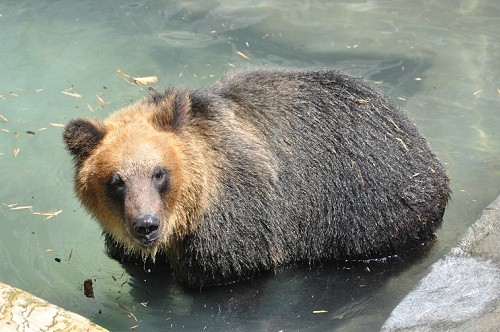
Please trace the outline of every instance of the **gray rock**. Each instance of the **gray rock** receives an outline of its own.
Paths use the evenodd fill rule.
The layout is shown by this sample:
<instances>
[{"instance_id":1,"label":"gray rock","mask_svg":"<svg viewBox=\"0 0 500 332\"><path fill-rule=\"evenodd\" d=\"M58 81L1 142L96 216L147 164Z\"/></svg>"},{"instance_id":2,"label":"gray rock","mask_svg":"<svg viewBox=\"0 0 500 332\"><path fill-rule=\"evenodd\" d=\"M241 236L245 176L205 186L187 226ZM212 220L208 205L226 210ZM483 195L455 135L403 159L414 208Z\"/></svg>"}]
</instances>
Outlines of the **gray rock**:
<instances>
[{"instance_id":1,"label":"gray rock","mask_svg":"<svg viewBox=\"0 0 500 332\"><path fill-rule=\"evenodd\" d=\"M453 248L448 255L433 265L429 274L421 280L415 289L402 300L382 327L382 331L500 331L500 197L499 197L485 209L480 219L470 228L457 247Z\"/></svg>"}]
</instances>

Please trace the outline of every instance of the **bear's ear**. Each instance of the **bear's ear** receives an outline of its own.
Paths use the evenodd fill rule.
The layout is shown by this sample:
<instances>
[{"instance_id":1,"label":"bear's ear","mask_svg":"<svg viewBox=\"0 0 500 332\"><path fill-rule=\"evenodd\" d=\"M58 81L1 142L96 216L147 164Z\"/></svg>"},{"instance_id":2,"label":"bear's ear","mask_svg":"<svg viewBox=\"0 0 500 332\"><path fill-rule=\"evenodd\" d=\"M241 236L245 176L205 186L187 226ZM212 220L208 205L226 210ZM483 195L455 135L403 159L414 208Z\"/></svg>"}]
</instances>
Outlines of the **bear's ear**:
<instances>
[{"instance_id":1,"label":"bear's ear","mask_svg":"<svg viewBox=\"0 0 500 332\"><path fill-rule=\"evenodd\" d=\"M63 135L64 140L68 149L74 157L77 162L85 160L103 138L105 134L104 126L96 121L85 119L76 119L69 122L66 126Z\"/></svg>"},{"instance_id":2,"label":"bear's ear","mask_svg":"<svg viewBox=\"0 0 500 332\"><path fill-rule=\"evenodd\" d=\"M153 95L151 101L159 108L155 110L153 117L153 122L155 126L161 130L172 130L176 131L179 130L189 121L191 109L191 104L189 96L185 91L180 91L168 90L163 94L157 94Z\"/></svg>"}]
</instances>

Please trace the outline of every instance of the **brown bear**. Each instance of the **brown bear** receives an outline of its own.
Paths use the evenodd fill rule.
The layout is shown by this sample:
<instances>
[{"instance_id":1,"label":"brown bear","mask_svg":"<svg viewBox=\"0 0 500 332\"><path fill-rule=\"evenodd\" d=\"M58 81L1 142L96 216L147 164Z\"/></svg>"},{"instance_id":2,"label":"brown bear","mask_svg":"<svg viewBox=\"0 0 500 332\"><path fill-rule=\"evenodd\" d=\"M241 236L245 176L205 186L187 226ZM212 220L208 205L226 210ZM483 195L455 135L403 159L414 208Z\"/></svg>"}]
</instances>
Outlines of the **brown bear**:
<instances>
[{"instance_id":1,"label":"brown bear","mask_svg":"<svg viewBox=\"0 0 500 332\"><path fill-rule=\"evenodd\" d=\"M122 259L153 258L162 252L167 258L178 280L191 287L232 282L292 262L378 258L400 253L429 240L440 223L450 194L447 173L413 123L394 103L361 80L335 70L293 70L259 69L229 74L214 85L196 90L168 89L163 93L154 92L146 99L113 114L104 121L85 119L72 120L65 128L64 139L75 160L75 191L84 206L101 224L109 256Z\"/></svg>"}]
</instances>

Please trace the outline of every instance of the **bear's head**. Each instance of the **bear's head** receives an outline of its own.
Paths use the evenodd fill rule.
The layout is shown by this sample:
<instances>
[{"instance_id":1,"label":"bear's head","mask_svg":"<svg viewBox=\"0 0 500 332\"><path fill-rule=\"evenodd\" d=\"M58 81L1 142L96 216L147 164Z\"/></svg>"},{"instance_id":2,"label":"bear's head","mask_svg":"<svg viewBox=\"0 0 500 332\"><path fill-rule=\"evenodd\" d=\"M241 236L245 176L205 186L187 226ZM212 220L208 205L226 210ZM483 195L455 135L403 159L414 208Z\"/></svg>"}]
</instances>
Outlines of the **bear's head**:
<instances>
[{"instance_id":1,"label":"bear's head","mask_svg":"<svg viewBox=\"0 0 500 332\"><path fill-rule=\"evenodd\" d=\"M171 91L137 103L111 115L108 119L101 121L86 119L77 119L69 122L64 131L64 140L75 161L75 192L87 210L97 219L105 233L109 235L131 253L139 253L144 259L149 255L154 259L155 253L160 249L165 249L195 227L193 221L205 205L208 168L203 157L203 142L199 142L189 132L188 121L195 121L192 116L190 99L188 93Z\"/></svg>"}]
</instances>

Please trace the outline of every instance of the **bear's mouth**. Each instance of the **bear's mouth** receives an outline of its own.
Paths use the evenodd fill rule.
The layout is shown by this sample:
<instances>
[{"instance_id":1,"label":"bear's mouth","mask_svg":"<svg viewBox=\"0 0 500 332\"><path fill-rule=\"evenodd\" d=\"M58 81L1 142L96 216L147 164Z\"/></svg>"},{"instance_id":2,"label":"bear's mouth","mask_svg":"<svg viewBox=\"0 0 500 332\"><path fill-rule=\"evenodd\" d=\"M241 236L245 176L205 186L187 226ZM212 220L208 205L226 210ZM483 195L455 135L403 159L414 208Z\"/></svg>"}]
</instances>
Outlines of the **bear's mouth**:
<instances>
[{"instance_id":1,"label":"bear's mouth","mask_svg":"<svg viewBox=\"0 0 500 332\"><path fill-rule=\"evenodd\" d=\"M147 248L149 248L153 246L157 243L158 237L154 237L156 238L150 239L146 238L138 239L137 240L141 246L143 246Z\"/></svg>"},{"instance_id":2,"label":"bear's mouth","mask_svg":"<svg viewBox=\"0 0 500 332\"><path fill-rule=\"evenodd\" d=\"M133 234L132 237L136 242L141 247L145 249L149 249L157 244L159 239L159 235L158 232L155 232L150 234L144 235Z\"/></svg>"}]
</instances>

